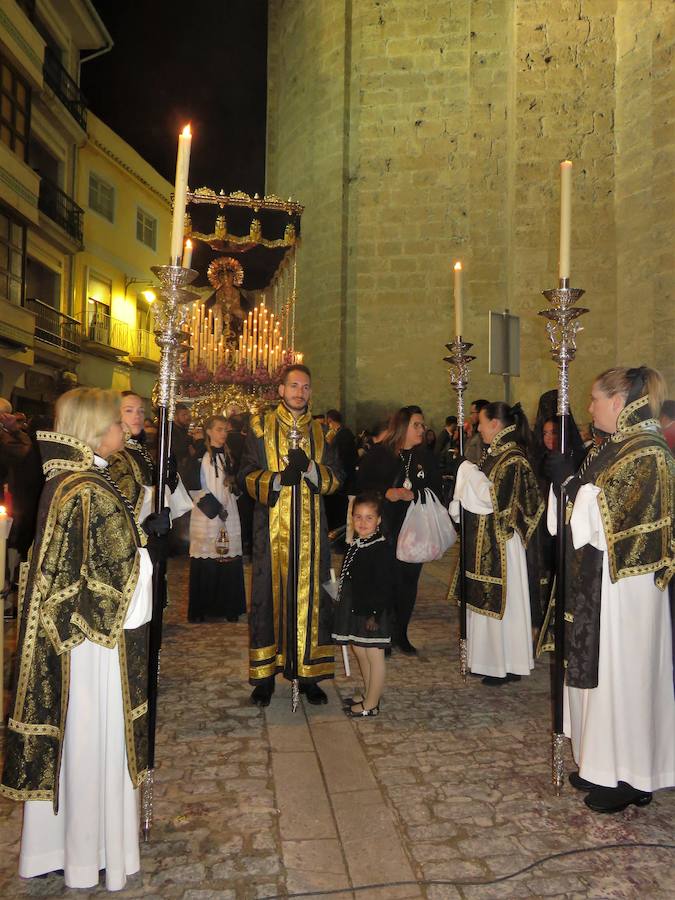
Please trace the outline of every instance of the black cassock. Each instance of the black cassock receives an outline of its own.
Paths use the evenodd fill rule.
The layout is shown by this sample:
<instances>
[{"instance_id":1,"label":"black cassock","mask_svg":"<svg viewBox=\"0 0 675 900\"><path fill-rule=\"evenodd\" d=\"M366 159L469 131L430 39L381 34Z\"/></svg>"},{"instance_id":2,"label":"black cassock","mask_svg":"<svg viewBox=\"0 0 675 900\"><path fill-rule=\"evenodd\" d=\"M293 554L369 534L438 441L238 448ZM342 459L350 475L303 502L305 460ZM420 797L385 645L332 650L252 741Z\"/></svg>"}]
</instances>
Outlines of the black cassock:
<instances>
[{"instance_id":1,"label":"black cassock","mask_svg":"<svg viewBox=\"0 0 675 900\"><path fill-rule=\"evenodd\" d=\"M334 676L334 650L332 636L333 602L322 586L330 577L330 551L322 496L333 494L340 484L341 476L336 454L326 442L320 425L306 412L297 419L296 426L302 434L300 447L314 464L297 488L298 502L295 525L293 521L293 487L275 485L276 476L286 467L289 431L293 424L293 416L282 403L275 410L252 418L238 475L241 486L255 501L253 528L253 578L249 628L249 680L253 685L282 671L287 678L298 677L301 682L314 682ZM289 642L294 642L298 673L292 671L293 653L288 653ZM294 585L292 555L296 551L297 592ZM295 617L298 621L294 630L292 621Z\"/></svg>"}]
</instances>

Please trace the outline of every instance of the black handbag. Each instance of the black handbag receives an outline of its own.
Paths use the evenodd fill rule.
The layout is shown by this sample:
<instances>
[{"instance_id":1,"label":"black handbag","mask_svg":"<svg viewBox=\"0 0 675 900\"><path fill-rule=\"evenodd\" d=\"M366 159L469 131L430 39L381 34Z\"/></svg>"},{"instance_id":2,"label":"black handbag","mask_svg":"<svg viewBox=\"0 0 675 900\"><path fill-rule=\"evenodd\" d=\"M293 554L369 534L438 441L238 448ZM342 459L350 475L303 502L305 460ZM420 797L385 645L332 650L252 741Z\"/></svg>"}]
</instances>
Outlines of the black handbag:
<instances>
[{"instance_id":1,"label":"black handbag","mask_svg":"<svg viewBox=\"0 0 675 900\"><path fill-rule=\"evenodd\" d=\"M212 519L216 518L221 511L222 505L214 495L210 493L206 493L197 503L197 507L207 518Z\"/></svg>"}]
</instances>

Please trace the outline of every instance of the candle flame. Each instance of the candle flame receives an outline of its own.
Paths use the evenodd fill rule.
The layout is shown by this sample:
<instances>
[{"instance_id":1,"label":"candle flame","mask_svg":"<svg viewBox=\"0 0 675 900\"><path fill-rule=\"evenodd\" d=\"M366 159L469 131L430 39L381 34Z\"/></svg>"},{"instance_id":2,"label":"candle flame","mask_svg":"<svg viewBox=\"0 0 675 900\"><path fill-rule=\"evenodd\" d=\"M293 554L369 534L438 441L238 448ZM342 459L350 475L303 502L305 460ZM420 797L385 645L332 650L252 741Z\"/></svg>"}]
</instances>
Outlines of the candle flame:
<instances>
[{"instance_id":1,"label":"candle flame","mask_svg":"<svg viewBox=\"0 0 675 900\"><path fill-rule=\"evenodd\" d=\"M574 163L570 160L564 160L560 163L561 167L572 167Z\"/></svg>"},{"instance_id":2,"label":"candle flame","mask_svg":"<svg viewBox=\"0 0 675 900\"><path fill-rule=\"evenodd\" d=\"M6 515L7 511L5 506L4 505L0 505L0 516L2 516Z\"/></svg>"},{"instance_id":3,"label":"candle flame","mask_svg":"<svg viewBox=\"0 0 675 900\"><path fill-rule=\"evenodd\" d=\"M188 238L185 243L186 250L187 249L192 249L193 245L191 240Z\"/></svg>"},{"instance_id":4,"label":"candle flame","mask_svg":"<svg viewBox=\"0 0 675 900\"><path fill-rule=\"evenodd\" d=\"M454 270L459 271L463 270L462 269L462 265L461 261L457 261L454 265Z\"/></svg>"},{"instance_id":5,"label":"candle flame","mask_svg":"<svg viewBox=\"0 0 675 900\"><path fill-rule=\"evenodd\" d=\"M182 136L186 137L190 137L191 135L191 129L190 124L188 124L183 128L182 132Z\"/></svg>"}]
</instances>

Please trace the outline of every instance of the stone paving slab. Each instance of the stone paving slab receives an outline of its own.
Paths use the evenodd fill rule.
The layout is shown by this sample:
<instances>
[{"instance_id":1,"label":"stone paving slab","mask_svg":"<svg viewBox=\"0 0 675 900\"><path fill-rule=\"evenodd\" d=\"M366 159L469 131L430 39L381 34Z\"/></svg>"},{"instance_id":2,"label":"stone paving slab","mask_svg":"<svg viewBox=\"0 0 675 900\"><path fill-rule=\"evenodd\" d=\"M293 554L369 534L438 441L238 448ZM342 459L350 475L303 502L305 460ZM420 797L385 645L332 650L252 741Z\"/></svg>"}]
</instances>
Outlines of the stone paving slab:
<instances>
[{"instance_id":1,"label":"stone paving slab","mask_svg":"<svg viewBox=\"0 0 675 900\"><path fill-rule=\"evenodd\" d=\"M335 685L326 684L330 705L315 707L305 704L293 715L288 685L281 684L265 712L250 707L246 680L247 634L245 622L187 625L187 561L171 560L171 603L167 613L162 665L155 798L155 820L150 843L141 847L142 869L119 895L125 898L196 900L245 900L283 898L299 893L336 900L387 900L398 897L457 898L673 898L675 853L647 848L608 850L554 858L513 879L494 881L553 854L612 843L672 843L675 830L675 790L658 792L650 806L607 817L593 815L583 804L583 795L566 786L557 799L550 788L549 675L547 660L538 660L534 673L520 682L489 691L474 677L463 683L457 669L457 613L443 602L453 559L446 559L424 567L410 636L421 652L415 659L394 654L389 661L382 713L378 718L351 722L343 716L338 701L360 687L353 656L351 680L346 678L339 655ZM107 893L102 886L90 891L68 891L58 875L22 882L16 875L22 806L0 799L0 897L92 897ZM357 886L401 880L413 885L355 890ZM6 645L11 651L13 626L7 628ZM329 889L344 889L347 893L319 894Z\"/></svg>"}]
</instances>

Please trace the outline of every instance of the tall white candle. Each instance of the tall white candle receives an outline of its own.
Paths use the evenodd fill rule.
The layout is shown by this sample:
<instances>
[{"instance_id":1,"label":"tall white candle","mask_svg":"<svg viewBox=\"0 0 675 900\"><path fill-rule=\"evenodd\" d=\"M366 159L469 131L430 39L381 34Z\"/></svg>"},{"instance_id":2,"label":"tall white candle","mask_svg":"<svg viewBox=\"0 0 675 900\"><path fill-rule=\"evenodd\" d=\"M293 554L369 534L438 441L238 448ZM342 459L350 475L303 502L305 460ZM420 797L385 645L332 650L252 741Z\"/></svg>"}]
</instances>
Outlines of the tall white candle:
<instances>
[{"instance_id":1,"label":"tall white candle","mask_svg":"<svg viewBox=\"0 0 675 900\"><path fill-rule=\"evenodd\" d=\"M184 222L191 146L192 133L188 124L179 136L174 194L174 202L171 241L170 261L172 265L179 265L182 259L183 251Z\"/></svg>"},{"instance_id":2,"label":"tall white candle","mask_svg":"<svg viewBox=\"0 0 675 900\"><path fill-rule=\"evenodd\" d=\"M572 171L573 163L568 160L560 162L560 179L561 193L560 216L559 279L565 279L570 277L571 216L571 203Z\"/></svg>"},{"instance_id":3,"label":"tall white candle","mask_svg":"<svg viewBox=\"0 0 675 900\"><path fill-rule=\"evenodd\" d=\"M191 268L192 260L193 248L192 241L188 238L185 242L182 260L182 267L187 269Z\"/></svg>"},{"instance_id":4,"label":"tall white candle","mask_svg":"<svg viewBox=\"0 0 675 900\"><path fill-rule=\"evenodd\" d=\"M462 292L463 286L462 278L463 274L462 265L461 261L457 261L454 265L454 295L455 317L455 328L456 336L461 336L463 333L463 296Z\"/></svg>"}]
</instances>

